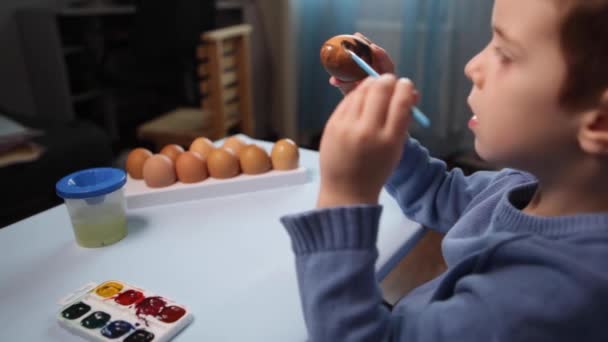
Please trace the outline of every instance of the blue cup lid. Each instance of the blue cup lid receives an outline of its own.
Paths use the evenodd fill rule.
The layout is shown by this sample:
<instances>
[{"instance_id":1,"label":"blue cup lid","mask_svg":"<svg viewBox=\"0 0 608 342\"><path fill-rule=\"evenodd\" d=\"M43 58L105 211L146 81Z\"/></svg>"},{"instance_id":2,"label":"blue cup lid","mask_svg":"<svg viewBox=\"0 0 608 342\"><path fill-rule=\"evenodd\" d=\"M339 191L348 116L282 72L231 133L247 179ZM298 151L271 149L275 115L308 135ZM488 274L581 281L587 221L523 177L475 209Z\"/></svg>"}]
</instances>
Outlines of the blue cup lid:
<instances>
[{"instance_id":1,"label":"blue cup lid","mask_svg":"<svg viewBox=\"0 0 608 342\"><path fill-rule=\"evenodd\" d=\"M56 184L56 191L57 195L63 198L77 199L81 199L104 195L112 192L122 187L126 182L126 174L124 170L113 168L106 167L102 168L94 168L78 171L68 175L59 180Z\"/></svg>"}]
</instances>

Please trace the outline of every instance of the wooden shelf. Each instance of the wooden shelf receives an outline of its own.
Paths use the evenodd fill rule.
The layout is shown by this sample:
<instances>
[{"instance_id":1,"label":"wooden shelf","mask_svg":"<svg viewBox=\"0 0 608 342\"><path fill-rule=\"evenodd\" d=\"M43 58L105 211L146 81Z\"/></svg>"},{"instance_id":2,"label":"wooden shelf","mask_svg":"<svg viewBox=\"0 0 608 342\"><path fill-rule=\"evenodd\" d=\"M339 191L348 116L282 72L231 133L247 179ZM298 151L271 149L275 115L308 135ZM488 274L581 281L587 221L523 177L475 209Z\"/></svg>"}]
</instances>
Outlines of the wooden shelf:
<instances>
[{"instance_id":1,"label":"wooden shelf","mask_svg":"<svg viewBox=\"0 0 608 342\"><path fill-rule=\"evenodd\" d=\"M227 0L219 0L216 2L216 6L215 6L217 10L238 10L243 9L243 5L241 1Z\"/></svg>"},{"instance_id":2,"label":"wooden shelf","mask_svg":"<svg viewBox=\"0 0 608 342\"><path fill-rule=\"evenodd\" d=\"M94 7L70 8L66 8L59 10L58 14L61 16L94 16L113 15L136 14L136 6L96 6Z\"/></svg>"},{"instance_id":3,"label":"wooden shelf","mask_svg":"<svg viewBox=\"0 0 608 342\"><path fill-rule=\"evenodd\" d=\"M66 46L62 48L64 56L65 56L76 54L85 51L85 47L83 46Z\"/></svg>"},{"instance_id":4,"label":"wooden shelf","mask_svg":"<svg viewBox=\"0 0 608 342\"><path fill-rule=\"evenodd\" d=\"M72 97L72 101L75 103L83 102L92 100L100 96L101 96L102 92L98 90L90 90L92 91L81 92L83 93L74 94Z\"/></svg>"}]
</instances>

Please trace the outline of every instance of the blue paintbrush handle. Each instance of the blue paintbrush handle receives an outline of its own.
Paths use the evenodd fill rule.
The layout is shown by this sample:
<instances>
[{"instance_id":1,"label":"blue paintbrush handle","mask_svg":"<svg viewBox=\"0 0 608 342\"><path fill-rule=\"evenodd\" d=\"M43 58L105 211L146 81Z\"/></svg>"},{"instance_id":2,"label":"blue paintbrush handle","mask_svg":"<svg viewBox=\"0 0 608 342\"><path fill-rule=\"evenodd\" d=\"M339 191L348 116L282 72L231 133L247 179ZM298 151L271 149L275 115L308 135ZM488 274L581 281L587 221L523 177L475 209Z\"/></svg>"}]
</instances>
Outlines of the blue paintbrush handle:
<instances>
[{"instance_id":1,"label":"blue paintbrush handle","mask_svg":"<svg viewBox=\"0 0 608 342\"><path fill-rule=\"evenodd\" d=\"M380 76L377 72L362 59L357 55L353 51L347 50L350 55L355 62L369 75L376 78ZM430 127L430 119L424 114L415 106L412 109L412 114L414 118L421 126L426 128Z\"/></svg>"}]
</instances>

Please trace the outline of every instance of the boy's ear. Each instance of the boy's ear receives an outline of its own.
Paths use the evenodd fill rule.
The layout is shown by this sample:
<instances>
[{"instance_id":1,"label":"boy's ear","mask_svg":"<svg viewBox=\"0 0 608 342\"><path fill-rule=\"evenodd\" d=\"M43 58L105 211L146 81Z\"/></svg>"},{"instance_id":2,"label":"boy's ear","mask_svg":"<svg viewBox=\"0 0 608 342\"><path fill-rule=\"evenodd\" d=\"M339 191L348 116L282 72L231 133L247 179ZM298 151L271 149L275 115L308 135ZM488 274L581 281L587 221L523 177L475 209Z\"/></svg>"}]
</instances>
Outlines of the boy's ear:
<instances>
[{"instance_id":1,"label":"boy's ear","mask_svg":"<svg viewBox=\"0 0 608 342\"><path fill-rule=\"evenodd\" d=\"M582 124L579 130L578 140L581 147L584 151L592 155L608 157L608 88L603 94L598 107L594 110L583 114Z\"/></svg>"}]
</instances>

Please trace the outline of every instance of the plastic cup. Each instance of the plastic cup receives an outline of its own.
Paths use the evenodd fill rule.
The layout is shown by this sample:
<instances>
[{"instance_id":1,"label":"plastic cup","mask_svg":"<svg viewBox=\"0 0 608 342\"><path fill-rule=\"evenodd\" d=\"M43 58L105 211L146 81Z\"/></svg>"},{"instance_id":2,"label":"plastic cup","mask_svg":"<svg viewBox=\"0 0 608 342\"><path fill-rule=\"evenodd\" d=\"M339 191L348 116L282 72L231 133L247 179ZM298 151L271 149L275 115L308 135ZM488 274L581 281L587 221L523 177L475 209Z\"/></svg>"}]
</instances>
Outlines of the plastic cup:
<instances>
[{"instance_id":1,"label":"plastic cup","mask_svg":"<svg viewBox=\"0 0 608 342\"><path fill-rule=\"evenodd\" d=\"M103 247L118 242L127 235L126 204L123 187L126 182L126 173L122 170L114 168L93 168L80 171L67 175L56 183L56 194L64 199L71 221L76 241L81 247Z\"/></svg>"}]
</instances>

